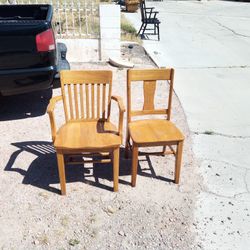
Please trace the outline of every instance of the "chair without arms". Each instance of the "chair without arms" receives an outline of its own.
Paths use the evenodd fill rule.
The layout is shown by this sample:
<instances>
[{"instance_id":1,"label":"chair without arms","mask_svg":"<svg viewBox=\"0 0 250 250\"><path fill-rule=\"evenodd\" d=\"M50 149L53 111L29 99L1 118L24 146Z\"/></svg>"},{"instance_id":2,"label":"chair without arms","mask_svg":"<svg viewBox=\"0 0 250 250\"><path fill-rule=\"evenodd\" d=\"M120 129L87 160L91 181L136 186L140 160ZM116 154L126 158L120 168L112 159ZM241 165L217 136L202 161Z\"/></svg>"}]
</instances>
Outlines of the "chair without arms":
<instances>
[{"instance_id":1,"label":"chair without arms","mask_svg":"<svg viewBox=\"0 0 250 250\"><path fill-rule=\"evenodd\" d=\"M65 70L60 72L61 86L62 95L54 97L50 100L47 111L50 119L51 129L53 143L56 150L59 174L61 190L62 195L66 195L66 187L65 168L66 158L71 159L75 156L94 156L95 154L105 156L110 156L110 159L102 159L98 161L88 160L81 162L70 161L69 163L76 164L87 162L96 162L105 163L113 160L113 187L114 191L118 191L119 159L119 148L122 142L123 117L125 110L121 97L115 96L111 96L112 86L112 71L103 71L99 70L85 71L75 71ZM65 119L65 124L57 130L55 122L54 109L57 102L63 100ZM111 100L117 101L119 109L119 120L118 129L110 122L111 104Z\"/></svg>"},{"instance_id":2,"label":"chair without arms","mask_svg":"<svg viewBox=\"0 0 250 250\"><path fill-rule=\"evenodd\" d=\"M180 130L170 121L172 100L174 75L174 69L130 69L127 73L127 127L126 148L125 155L128 157L129 150L132 150L132 176L131 183L133 187L136 185L136 181L138 161L138 149L141 147L146 147L163 146L163 152L142 153L145 154L163 155L170 154L174 154L175 158L175 176L174 183L179 184L182 153L183 147L184 137ZM168 102L166 99L167 109L155 109L154 100L156 85L158 80L169 82ZM137 81L143 81L144 104L142 110L132 110L131 85L139 83ZM133 117L144 116L147 115L165 115L167 119L155 119L133 120ZM166 150L167 146L170 150Z\"/></svg>"}]
</instances>

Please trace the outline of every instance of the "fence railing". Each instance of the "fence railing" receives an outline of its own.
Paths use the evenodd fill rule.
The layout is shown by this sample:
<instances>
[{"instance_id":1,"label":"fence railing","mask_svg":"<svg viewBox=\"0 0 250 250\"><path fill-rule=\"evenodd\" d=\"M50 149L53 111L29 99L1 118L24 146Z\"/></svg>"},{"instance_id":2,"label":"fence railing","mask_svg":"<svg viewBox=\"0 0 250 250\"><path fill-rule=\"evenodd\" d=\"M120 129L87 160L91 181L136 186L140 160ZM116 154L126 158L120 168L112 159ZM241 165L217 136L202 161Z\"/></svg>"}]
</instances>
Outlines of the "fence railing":
<instances>
[{"instance_id":1,"label":"fence railing","mask_svg":"<svg viewBox=\"0 0 250 250\"><path fill-rule=\"evenodd\" d=\"M99 38L100 31L99 16L99 0L16 0L16 4L40 4L45 3L54 5L53 6L54 13L53 17L53 21L55 33L57 38ZM0 3L8 3L7 0L0 0Z\"/></svg>"}]
</instances>

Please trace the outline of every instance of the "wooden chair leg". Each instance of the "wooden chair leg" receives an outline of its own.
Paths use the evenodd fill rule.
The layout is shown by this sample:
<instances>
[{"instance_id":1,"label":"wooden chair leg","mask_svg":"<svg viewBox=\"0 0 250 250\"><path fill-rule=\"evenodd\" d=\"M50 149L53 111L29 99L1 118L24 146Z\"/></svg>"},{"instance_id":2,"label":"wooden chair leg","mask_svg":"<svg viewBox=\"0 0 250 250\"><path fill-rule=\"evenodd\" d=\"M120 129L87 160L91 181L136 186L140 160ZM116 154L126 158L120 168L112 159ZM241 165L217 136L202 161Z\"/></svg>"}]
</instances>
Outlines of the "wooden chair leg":
<instances>
[{"instance_id":1,"label":"wooden chair leg","mask_svg":"<svg viewBox=\"0 0 250 250\"><path fill-rule=\"evenodd\" d=\"M180 175L181 165L182 156L183 148L183 141L182 141L178 143L176 153L175 169L175 178L174 182L177 184L179 184Z\"/></svg>"},{"instance_id":2,"label":"wooden chair leg","mask_svg":"<svg viewBox=\"0 0 250 250\"><path fill-rule=\"evenodd\" d=\"M138 147L133 145L132 154L132 170L131 183L132 187L135 187L136 185L137 170L138 166Z\"/></svg>"},{"instance_id":3,"label":"wooden chair leg","mask_svg":"<svg viewBox=\"0 0 250 250\"><path fill-rule=\"evenodd\" d=\"M167 146L163 146L163 150L162 153L164 156Z\"/></svg>"},{"instance_id":4,"label":"wooden chair leg","mask_svg":"<svg viewBox=\"0 0 250 250\"><path fill-rule=\"evenodd\" d=\"M128 130L127 132L126 138L125 153L125 158L128 158L129 156L129 148L130 150L129 145L130 135Z\"/></svg>"},{"instance_id":5,"label":"wooden chair leg","mask_svg":"<svg viewBox=\"0 0 250 250\"><path fill-rule=\"evenodd\" d=\"M63 153L57 152L57 159L59 175L61 189L61 193L62 195L66 195L66 185L65 170L64 159L64 155L62 154Z\"/></svg>"},{"instance_id":6,"label":"wooden chair leg","mask_svg":"<svg viewBox=\"0 0 250 250\"><path fill-rule=\"evenodd\" d=\"M119 171L119 154L120 148L116 148L115 150L114 148L113 155L113 188L114 192L117 192L118 191L118 187Z\"/></svg>"}]
</instances>

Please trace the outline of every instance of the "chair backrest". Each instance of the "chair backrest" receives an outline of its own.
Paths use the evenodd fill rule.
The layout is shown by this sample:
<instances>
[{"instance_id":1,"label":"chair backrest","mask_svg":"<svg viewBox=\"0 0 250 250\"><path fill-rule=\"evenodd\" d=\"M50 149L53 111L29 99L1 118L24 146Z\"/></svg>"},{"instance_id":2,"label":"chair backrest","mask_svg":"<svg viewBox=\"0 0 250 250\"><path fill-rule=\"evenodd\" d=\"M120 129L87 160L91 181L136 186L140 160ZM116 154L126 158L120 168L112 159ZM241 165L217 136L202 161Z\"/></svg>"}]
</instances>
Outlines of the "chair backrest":
<instances>
[{"instance_id":1,"label":"chair backrest","mask_svg":"<svg viewBox=\"0 0 250 250\"><path fill-rule=\"evenodd\" d=\"M141 0L140 3L141 18L142 23L147 17L146 13L146 9L145 0Z\"/></svg>"},{"instance_id":2,"label":"chair backrest","mask_svg":"<svg viewBox=\"0 0 250 250\"><path fill-rule=\"evenodd\" d=\"M112 71L90 70L80 70L76 71L72 70L64 70L60 72L61 86L64 108L66 122L74 120L108 120L110 115L110 107L112 84Z\"/></svg>"},{"instance_id":3,"label":"chair backrest","mask_svg":"<svg viewBox=\"0 0 250 250\"><path fill-rule=\"evenodd\" d=\"M127 75L127 102L128 122L130 122L132 117L136 116L149 115L167 115L167 119L170 120L173 89L174 73L174 69L132 69L128 70ZM155 109L154 100L156 88L157 81L165 80L169 84L169 88L168 99L166 102L167 108L163 109ZM131 101L131 84L135 84L139 82L143 82L143 89L144 101L142 110L132 110Z\"/></svg>"}]
</instances>

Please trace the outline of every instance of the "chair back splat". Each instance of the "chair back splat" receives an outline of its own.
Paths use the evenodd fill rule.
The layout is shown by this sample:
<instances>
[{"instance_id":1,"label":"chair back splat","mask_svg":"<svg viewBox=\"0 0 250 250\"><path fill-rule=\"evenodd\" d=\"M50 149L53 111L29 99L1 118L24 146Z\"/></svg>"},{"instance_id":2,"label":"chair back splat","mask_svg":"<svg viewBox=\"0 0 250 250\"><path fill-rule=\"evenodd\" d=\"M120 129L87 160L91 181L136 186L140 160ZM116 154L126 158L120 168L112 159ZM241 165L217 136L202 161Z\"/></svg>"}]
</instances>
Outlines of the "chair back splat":
<instances>
[{"instance_id":1,"label":"chair back splat","mask_svg":"<svg viewBox=\"0 0 250 250\"><path fill-rule=\"evenodd\" d=\"M133 116L150 115L167 115L167 120L170 120L172 100L173 89L174 75L174 69L158 69L148 70L150 69L145 70L139 69L141 70L132 69L134 70L128 70L127 86L128 110L127 109L128 115L128 122L130 122ZM155 98L155 94L157 82L162 80L166 80L169 84L169 89L168 100L166 100L167 105L167 109L156 109L154 104ZM142 110L132 110L131 103L131 84L135 84L140 81L143 81L143 89L144 101Z\"/></svg>"},{"instance_id":2,"label":"chair back splat","mask_svg":"<svg viewBox=\"0 0 250 250\"><path fill-rule=\"evenodd\" d=\"M168 69L129 69L127 75L127 110L128 114L127 125L127 132L126 141L125 156L129 157L130 150L132 154L132 164L131 169L132 171L131 184L134 188L136 184L138 161L138 154L147 155L151 154L156 155L162 155L173 154L175 157L175 174L174 181L177 185L179 183L184 136L180 130L170 121L172 101L174 76L174 69ZM143 93L144 97L142 109L132 109L132 104L133 102L131 96L133 91L132 90L139 87L134 86L139 82L143 82ZM160 85L164 88L163 81L169 84L168 92L163 93L156 95L156 87ZM145 148L148 147L162 147L162 151L153 152L149 151L143 152L139 151L139 148ZM150 119L141 119L137 116L145 116L146 115L150 115ZM157 103L160 107L155 108L155 96L159 97ZM138 105L138 101L141 97L137 94L135 103ZM155 115L163 115L167 117L157 118ZM136 115L137 119L132 120Z\"/></svg>"},{"instance_id":3,"label":"chair back splat","mask_svg":"<svg viewBox=\"0 0 250 250\"><path fill-rule=\"evenodd\" d=\"M95 73L99 71L73 71L67 72L62 70L60 74L61 80L61 85L63 100L65 115L66 122L77 120L84 120L88 121L95 120L109 120L110 114L110 108L112 85L112 71L103 71L97 74Z\"/></svg>"}]
</instances>

